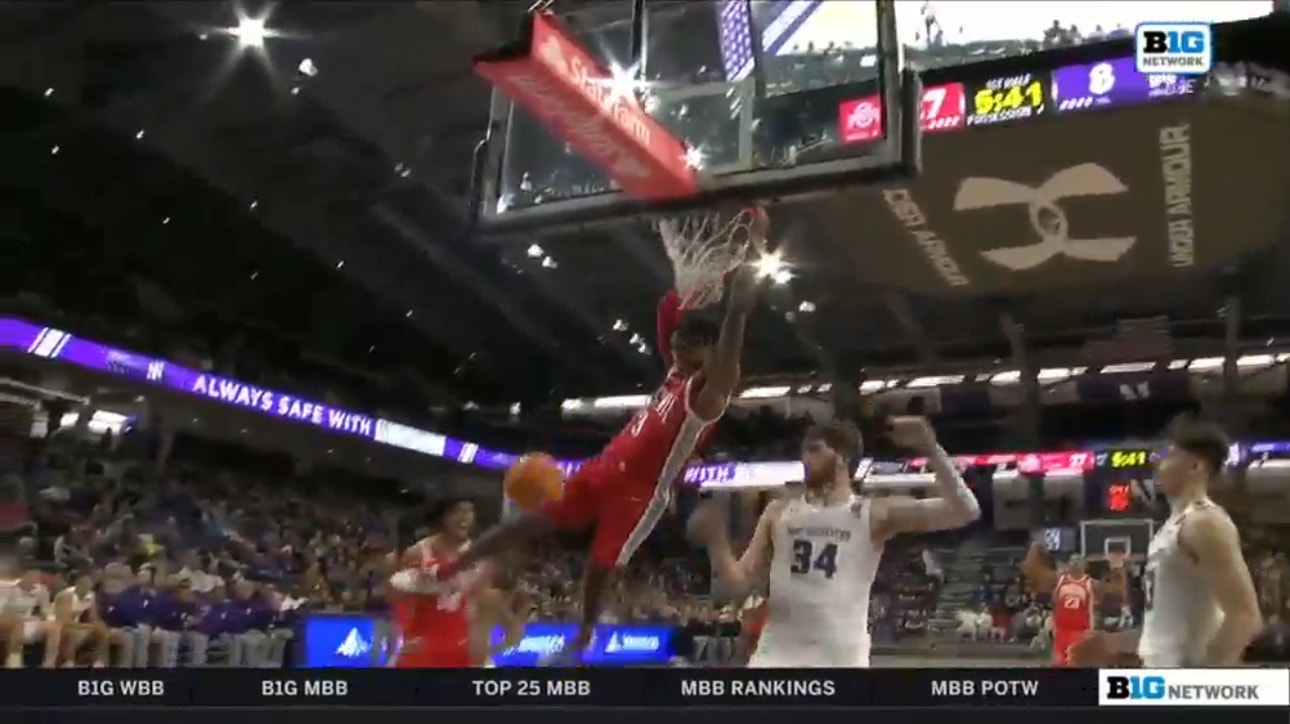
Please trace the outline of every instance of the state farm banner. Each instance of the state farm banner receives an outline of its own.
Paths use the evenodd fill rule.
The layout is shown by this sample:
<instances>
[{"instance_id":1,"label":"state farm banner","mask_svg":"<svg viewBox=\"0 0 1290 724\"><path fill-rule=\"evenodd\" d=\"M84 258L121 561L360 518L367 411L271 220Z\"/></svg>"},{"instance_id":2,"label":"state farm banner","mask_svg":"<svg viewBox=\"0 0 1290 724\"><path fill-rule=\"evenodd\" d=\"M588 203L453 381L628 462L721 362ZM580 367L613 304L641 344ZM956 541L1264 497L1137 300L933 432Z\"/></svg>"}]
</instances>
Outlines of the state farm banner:
<instances>
[{"instance_id":1,"label":"state farm banner","mask_svg":"<svg viewBox=\"0 0 1290 724\"><path fill-rule=\"evenodd\" d=\"M686 164L684 145L642 108L630 86L619 82L570 36L556 17L545 13L529 13L520 43L505 50L477 57L472 64L476 73L490 82L544 124L582 156L592 162L628 194L643 199L663 199L691 195L698 189L694 171Z\"/></svg>"}]
</instances>

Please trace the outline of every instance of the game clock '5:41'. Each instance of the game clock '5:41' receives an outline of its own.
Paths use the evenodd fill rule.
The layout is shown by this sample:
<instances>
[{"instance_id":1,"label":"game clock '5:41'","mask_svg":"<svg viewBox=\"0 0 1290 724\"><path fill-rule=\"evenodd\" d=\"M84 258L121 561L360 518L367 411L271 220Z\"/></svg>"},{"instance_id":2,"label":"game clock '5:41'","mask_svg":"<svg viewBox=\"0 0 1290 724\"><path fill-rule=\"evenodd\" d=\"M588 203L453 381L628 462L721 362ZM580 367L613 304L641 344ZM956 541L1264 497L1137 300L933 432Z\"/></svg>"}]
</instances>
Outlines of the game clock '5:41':
<instances>
[{"instance_id":1,"label":"game clock '5:41'","mask_svg":"<svg viewBox=\"0 0 1290 724\"><path fill-rule=\"evenodd\" d=\"M987 125L1005 121L1030 118L1041 114L1047 109L1050 87L1049 81L1032 73L993 79L970 87L970 109L966 125Z\"/></svg>"}]
</instances>

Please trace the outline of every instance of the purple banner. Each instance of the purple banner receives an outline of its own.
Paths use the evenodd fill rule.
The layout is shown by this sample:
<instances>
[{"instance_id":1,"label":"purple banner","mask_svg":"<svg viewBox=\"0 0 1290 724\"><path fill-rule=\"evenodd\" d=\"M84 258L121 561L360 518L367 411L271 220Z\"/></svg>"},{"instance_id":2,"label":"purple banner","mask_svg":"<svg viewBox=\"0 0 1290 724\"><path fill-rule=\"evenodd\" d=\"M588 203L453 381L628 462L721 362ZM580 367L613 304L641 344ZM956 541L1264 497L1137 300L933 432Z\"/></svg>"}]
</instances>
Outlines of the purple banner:
<instances>
[{"instance_id":1,"label":"purple banner","mask_svg":"<svg viewBox=\"0 0 1290 724\"><path fill-rule=\"evenodd\" d=\"M33 356L54 360L166 387L244 409L317 427L328 431L358 436L391 446L493 470L504 470L516 461L518 456L388 420L353 412L221 376L182 367L171 362L85 340L56 329L9 318L0 318L0 346ZM799 460L757 462L723 462L689 466L682 477L683 484L716 488L767 487L801 479L803 472ZM873 462L866 459L856 477L883 484L883 478L908 478L912 476L876 468ZM1290 451L1290 442L1265 442L1255 444L1249 451L1257 453ZM566 476L575 472L582 462L562 459L558 463ZM1241 447L1234 444L1231 465L1243 457Z\"/></svg>"},{"instance_id":2,"label":"purple banner","mask_svg":"<svg viewBox=\"0 0 1290 724\"><path fill-rule=\"evenodd\" d=\"M1062 67L1054 72L1052 96L1059 113L1119 106L1140 103L1150 100L1190 94L1195 91L1195 79L1190 77L1158 74L1148 75L1137 72L1132 57L1126 57L1095 63Z\"/></svg>"},{"instance_id":3,"label":"purple banner","mask_svg":"<svg viewBox=\"0 0 1290 724\"><path fill-rule=\"evenodd\" d=\"M395 422L344 410L340 408L213 374L194 370L163 360L82 339L63 331L9 318L0 318L0 346L34 356L127 377L279 418L295 421L334 432L358 436L384 444L493 470L504 470L516 461L515 455ZM688 467L682 479L692 485L729 483L759 476L761 464L728 463L715 463ZM562 460L558 463L567 476L580 466L580 461Z\"/></svg>"}]
</instances>

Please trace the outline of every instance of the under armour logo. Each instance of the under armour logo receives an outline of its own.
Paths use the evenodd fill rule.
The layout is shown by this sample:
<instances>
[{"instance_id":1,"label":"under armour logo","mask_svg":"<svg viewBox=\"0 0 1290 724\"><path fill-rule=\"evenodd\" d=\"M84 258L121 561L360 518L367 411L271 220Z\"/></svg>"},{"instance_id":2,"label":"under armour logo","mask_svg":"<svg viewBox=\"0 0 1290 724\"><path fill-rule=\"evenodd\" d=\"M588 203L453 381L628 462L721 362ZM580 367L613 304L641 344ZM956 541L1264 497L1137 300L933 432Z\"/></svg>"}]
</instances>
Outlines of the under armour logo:
<instances>
[{"instance_id":1,"label":"under armour logo","mask_svg":"<svg viewBox=\"0 0 1290 724\"><path fill-rule=\"evenodd\" d=\"M1026 204L1031 225L1040 242L1025 246L990 249L980 253L988 260L1013 271L1021 271L1034 268L1059 255L1086 261L1116 262L1136 244L1136 237L1118 237L1079 239L1069 238L1069 218L1058 202L1069 197L1116 195L1126 193L1128 189L1118 177L1100 165L1087 163L1058 171L1037 187L997 178L973 177L961 181L954 202L954 211L983 209Z\"/></svg>"}]
</instances>

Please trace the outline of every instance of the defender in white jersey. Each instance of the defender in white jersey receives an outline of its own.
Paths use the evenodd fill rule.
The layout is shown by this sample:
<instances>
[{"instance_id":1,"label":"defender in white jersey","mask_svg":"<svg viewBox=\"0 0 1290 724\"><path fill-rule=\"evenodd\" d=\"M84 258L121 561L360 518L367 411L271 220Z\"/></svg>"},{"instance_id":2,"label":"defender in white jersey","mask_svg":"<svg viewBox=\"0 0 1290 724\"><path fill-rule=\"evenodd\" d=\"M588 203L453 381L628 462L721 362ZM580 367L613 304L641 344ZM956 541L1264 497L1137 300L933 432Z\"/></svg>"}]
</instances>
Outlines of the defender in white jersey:
<instances>
[{"instance_id":1,"label":"defender in white jersey","mask_svg":"<svg viewBox=\"0 0 1290 724\"><path fill-rule=\"evenodd\" d=\"M1121 655L1135 653L1147 668L1232 665L1240 662L1246 648L1263 627L1254 586L1241 552L1238 532L1227 512L1208 498L1209 482L1224 472L1230 443L1220 428L1188 416L1177 419L1169 428L1168 448L1158 466L1158 479L1172 512L1150 543L1143 581L1145 607L1143 629L1112 634L1094 632L1071 649L1073 660L1080 665L1104 665Z\"/></svg>"},{"instance_id":2,"label":"defender in white jersey","mask_svg":"<svg viewBox=\"0 0 1290 724\"><path fill-rule=\"evenodd\" d=\"M890 432L894 442L928 456L941 497L925 500L896 498L862 499L852 492L853 478L863 446L859 431L849 423L818 425L808 431L802 447L805 489L801 496L773 501L764 512L742 557L735 559L718 503L706 503L691 522L691 534L707 543L717 579L735 596L745 591L769 567L766 621L749 667L869 667L868 613L870 593L885 542L897 533L946 529L968 524L981 515L977 501L963 481L952 459L939 446L929 423L919 416L893 419Z\"/></svg>"}]
</instances>

